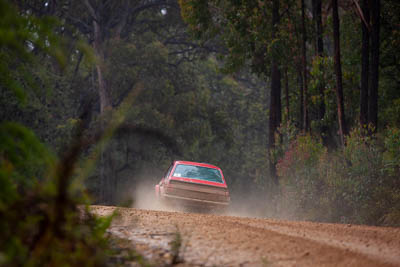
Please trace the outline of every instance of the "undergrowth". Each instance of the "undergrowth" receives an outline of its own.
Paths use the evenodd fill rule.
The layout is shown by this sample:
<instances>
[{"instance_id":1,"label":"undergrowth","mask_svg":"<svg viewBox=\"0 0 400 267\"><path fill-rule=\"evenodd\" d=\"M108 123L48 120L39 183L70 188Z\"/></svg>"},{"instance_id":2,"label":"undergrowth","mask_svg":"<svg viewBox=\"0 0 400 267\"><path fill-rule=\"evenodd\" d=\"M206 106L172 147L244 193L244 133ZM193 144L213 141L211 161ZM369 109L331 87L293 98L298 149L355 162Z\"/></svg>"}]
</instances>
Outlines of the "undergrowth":
<instances>
[{"instance_id":1,"label":"undergrowth","mask_svg":"<svg viewBox=\"0 0 400 267\"><path fill-rule=\"evenodd\" d=\"M346 145L330 152L323 144L321 140L311 135L304 135L300 134L293 137L281 146L277 168L281 183L281 210L286 216L295 219L300 219L320 221L393 226L400 226L400 130L396 128L389 128L381 134L368 134L358 129L354 130L346 137Z\"/></svg>"}]
</instances>

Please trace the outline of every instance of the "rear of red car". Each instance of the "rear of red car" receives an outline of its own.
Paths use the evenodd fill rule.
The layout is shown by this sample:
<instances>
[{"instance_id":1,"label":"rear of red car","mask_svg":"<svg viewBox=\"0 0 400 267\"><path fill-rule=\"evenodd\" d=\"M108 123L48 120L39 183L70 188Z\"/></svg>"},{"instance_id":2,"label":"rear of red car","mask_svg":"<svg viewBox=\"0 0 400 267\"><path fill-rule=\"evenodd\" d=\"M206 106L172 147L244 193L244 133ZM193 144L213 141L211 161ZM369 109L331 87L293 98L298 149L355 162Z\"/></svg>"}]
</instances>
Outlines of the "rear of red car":
<instances>
[{"instance_id":1,"label":"rear of red car","mask_svg":"<svg viewBox=\"0 0 400 267\"><path fill-rule=\"evenodd\" d=\"M228 206L230 202L230 197L226 182L221 169L213 165L202 163L183 161L175 161L170 167L166 174L156 187L156 195L164 201L171 202L177 202L182 205L209 208L224 208Z\"/></svg>"}]
</instances>

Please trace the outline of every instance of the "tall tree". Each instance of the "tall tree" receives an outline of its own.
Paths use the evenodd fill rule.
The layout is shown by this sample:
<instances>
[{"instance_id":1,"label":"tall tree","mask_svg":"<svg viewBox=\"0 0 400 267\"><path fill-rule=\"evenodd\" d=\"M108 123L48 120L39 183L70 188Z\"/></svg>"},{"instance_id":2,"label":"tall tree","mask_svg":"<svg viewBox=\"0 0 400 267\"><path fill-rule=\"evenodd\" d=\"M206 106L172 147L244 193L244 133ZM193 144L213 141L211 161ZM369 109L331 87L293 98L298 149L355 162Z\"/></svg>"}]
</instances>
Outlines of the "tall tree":
<instances>
[{"instance_id":1,"label":"tall tree","mask_svg":"<svg viewBox=\"0 0 400 267\"><path fill-rule=\"evenodd\" d=\"M279 60L277 56L273 56L271 66L271 85L270 106L269 129L269 144L271 149L275 147L275 133L281 122L281 72L279 66ZM279 0L273 0L272 13L272 39L277 38L278 29L280 20L279 7ZM272 178L275 185L278 185L278 177L276 173L276 169L274 160L270 158L270 172Z\"/></svg>"},{"instance_id":2,"label":"tall tree","mask_svg":"<svg viewBox=\"0 0 400 267\"><path fill-rule=\"evenodd\" d=\"M304 100L303 107L304 111L303 112L303 130L306 132L310 131L309 130L309 126L308 105L308 89L307 68L307 49L306 45L307 39L307 35L305 21L305 5L304 0L301 0L301 4L302 36L302 66L303 82L304 86L303 87L304 93L303 102Z\"/></svg>"},{"instance_id":3,"label":"tall tree","mask_svg":"<svg viewBox=\"0 0 400 267\"><path fill-rule=\"evenodd\" d=\"M340 46L340 24L338 12L338 0L332 0L332 5L333 27L334 51L334 65L336 80L336 86L335 90L336 92L337 108L337 112L339 127L339 132L342 145L346 144L345 143L344 137L347 133L344 110L343 90L342 79L341 57Z\"/></svg>"},{"instance_id":4,"label":"tall tree","mask_svg":"<svg viewBox=\"0 0 400 267\"><path fill-rule=\"evenodd\" d=\"M104 77L104 68L105 52L105 48L103 44L105 37L105 30L100 23L100 22L105 20L102 17L103 10L100 7L103 5L92 5L89 0L85 0L84 3L87 9L92 22L87 25L89 29L90 25L91 24L92 28L93 48L97 57L96 69L98 84L98 88L100 103L100 113L102 113L111 106L110 94L108 91L105 78Z\"/></svg>"},{"instance_id":5,"label":"tall tree","mask_svg":"<svg viewBox=\"0 0 400 267\"><path fill-rule=\"evenodd\" d=\"M286 121L290 121L290 104L289 87L289 80L288 71L288 67L286 66L284 70L284 74L285 90L285 105Z\"/></svg>"},{"instance_id":6,"label":"tall tree","mask_svg":"<svg viewBox=\"0 0 400 267\"><path fill-rule=\"evenodd\" d=\"M151 21L141 19L140 15L146 12L150 12L151 16L161 15L160 9L174 5L166 0L147 1L143 0L135 1L124 0L120 1L107 1L86 0L82 1L73 1L59 4L65 11L63 16L68 24L72 25L79 31L81 35L86 37L92 46L97 59L95 66L100 107L100 114L113 106L110 89L109 82L106 77L106 61L109 55L110 45L121 40L129 38L131 33L144 24L151 24ZM159 23L155 19L154 23Z\"/></svg>"},{"instance_id":7,"label":"tall tree","mask_svg":"<svg viewBox=\"0 0 400 267\"><path fill-rule=\"evenodd\" d=\"M379 76L379 68L380 46L380 9L381 7L380 0L370 0L371 12L371 67L370 71L371 79L369 91L369 97L368 118L370 123L374 128L376 132L378 125L378 98Z\"/></svg>"},{"instance_id":8,"label":"tall tree","mask_svg":"<svg viewBox=\"0 0 400 267\"><path fill-rule=\"evenodd\" d=\"M300 101L300 109L299 111L300 117L299 121L300 129L304 130L304 126L303 122L304 118L304 85L302 72L299 68L297 75L297 81L299 85Z\"/></svg>"},{"instance_id":9,"label":"tall tree","mask_svg":"<svg viewBox=\"0 0 400 267\"><path fill-rule=\"evenodd\" d=\"M312 1L313 15L313 20L314 28L316 36L315 41L315 56L319 57L323 57L324 55L323 33L322 18L322 0L314 0ZM325 117L325 113L324 88L325 86L322 82L318 84L318 89L321 101L320 102L318 115L318 119L321 120ZM324 131L322 128L321 130L324 135Z\"/></svg>"},{"instance_id":10,"label":"tall tree","mask_svg":"<svg viewBox=\"0 0 400 267\"><path fill-rule=\"evenodd\" d=\"M268 134L269 148L275 147L275 134L281 122L281 80L280 59L282 56L280 52L280 22L281 16L280 9L280 0L273 0L272 2L252 1L245 2L235 1L218 1L214 0L204 1L197 0L187 1L179 1L182 11L182 15L184 19L198 38L208 39L216 36L223 41L227 48L225 69L229 71L235 71L246 64L250 64L254 72L263 77L270 77L270 87L269 118ZM278 184L275 168L275 164L271 157L270 167L271 173L271 180L274 184Z\"/></svg>"},{"instance_id":11,"label":"tall tree","mask_svg":"<svg viewBox=\"0 0 400 267\"><path fill-rule=\"evenodd\" d=\"M369 11L368 0L363 0L362 3L361 23L362 33L362 39L361 62L361 77L360 100L360 123L361 127L365 127L368 123L368 93L369 87L368 89L369 79L369 47L370 39L369 28L370 18Z\"/></svg>"}]
</instances>

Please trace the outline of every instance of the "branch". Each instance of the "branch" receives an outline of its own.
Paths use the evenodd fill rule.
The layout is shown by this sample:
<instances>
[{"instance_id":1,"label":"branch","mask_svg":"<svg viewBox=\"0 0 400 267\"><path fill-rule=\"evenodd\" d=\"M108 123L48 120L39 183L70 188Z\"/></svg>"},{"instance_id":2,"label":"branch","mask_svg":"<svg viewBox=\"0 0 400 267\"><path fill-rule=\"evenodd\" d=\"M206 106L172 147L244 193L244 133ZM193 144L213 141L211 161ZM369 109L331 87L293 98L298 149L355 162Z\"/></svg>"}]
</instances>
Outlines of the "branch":
<instances>
[{"instance_id":1,"label":"branch","mask_svg":"<svg viewBox=\"0 0 400 267\"><path fill-rule=\"evenodd\" d=\"M91 14L92 19L96 21L97 22L98 22L96 13L94 9L90 3L89 0L84 0L84 3L88 9L90 16Z\"/></svg>"},{"instance_id":2,"label":"branch","mask_svg":"<svg viewBox=\"0 0 400 267\"><path fill-rule=\"evenodd\" d=\"M365 25L367 27L368 31L370 31L370 27L369 23L366 22L362 9L361 9L357 0L353 0L353 2L356 8L356 12L357 14Z\"/></svg>"},{"instance_id":3,"label":"branch","mask_svg":"<svg viewBox=\"0 0 400 267\"><path fill-rule=\"evenodd\" d=\"M74 76L73 80L75 80L75 78L77 75L80 65L81 61L82 61L83 55L82 53L79 53L79 57L74 71L74 74L73 78Z\"/></svg>"},{"instance_id":4,"label":"branch","mask_svg":"<svg viewBox=\"0 0 400 267\"><path fill-rule=\"evenodd\" d=\"M70 19L71 21L76 23L75 26L82 25L86 30L90 32L91 29L89 25L83 21L70 15L67 15L67 19Z\"/></svg>"},{"instance_id":5,"label":"branch","mask_svg":"<svg viewBox=\"0 0 400 267\"><path fill-rule=\"evenodd\" d=\"M174 6L173 4L169 3L165 0L159 0L157 1L151 2L138 7L132 11L132 15L135 16L141 12L147 9L159 6Z\"/></svg>"},{"instance_id":6,"label":"branch","mask_svg":"<svg viewBox=\"0 0 400 267\"><path fill-rule=\"evenodd\" d=\"M132 10L131 14L133 19L132 18L132 22L135 21L136 18L139 13L147 9L153 8L154 7L163 6L176 7L176 4L170 3L165 0L160 0L152 2L151 2L147 4L144 4Z\"/></svg>"},{"instance_id":7,"label":"branch","mask_svg":"<svg viewBox=\"0 0 400 267\"><path fill-rule=\"evenodd\" d=\"M114 107L118 107L129 94L134 88L135 81L131 86L127 87L130 89L125 90L112 105Z\"/></svg>"},{"instance_id":8,"label":"branch","mask_svg":"<svg viewBox=\"0 0 400 267\"><path fill-rule=\"evenodd\" d=\"M129 8L129 2L131 1L125 1L124 12L122 15L122 17L117 24L116 28L114 32L115 32L114 37L119 38L120 38L121 33L123 28L126 24L128 19L128 16L131 11Z\"/></svg>"}]
</instances>

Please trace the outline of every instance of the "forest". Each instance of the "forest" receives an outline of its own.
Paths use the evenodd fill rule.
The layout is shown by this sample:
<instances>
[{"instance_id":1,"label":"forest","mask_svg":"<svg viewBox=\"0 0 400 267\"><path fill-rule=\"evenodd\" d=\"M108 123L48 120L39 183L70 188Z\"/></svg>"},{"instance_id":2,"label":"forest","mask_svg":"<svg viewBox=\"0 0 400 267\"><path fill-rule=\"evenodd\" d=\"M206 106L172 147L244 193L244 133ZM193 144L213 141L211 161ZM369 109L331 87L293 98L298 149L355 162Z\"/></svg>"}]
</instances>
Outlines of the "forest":
<instances>
[{"instance_id":1,"label":"forest","mask_svg":"<svg viewBox=\"0 0 400 267\"><path fill-rule=\"evenodd\" d=\"M129 206L135 202L135 192L140 188L153 188L173 160L186 160L211 163L221 167L231 191L232 205L256 216L325 222L351 223L384 226L400 226L400 1L394 0L118 0L0 0L0 229L0 265L11 266L25 264L32 266L65 262L70 264L99 265L105 262L101 251L109 249L104 234L112 218L98 218L86 214L82 222L81 207L90 204ZM72 251L70 255L60 253L60 249Z\"/></svg>"}]
</instances>

